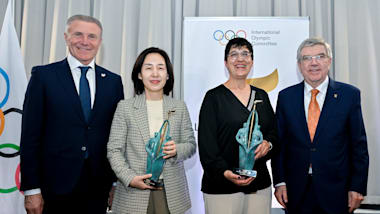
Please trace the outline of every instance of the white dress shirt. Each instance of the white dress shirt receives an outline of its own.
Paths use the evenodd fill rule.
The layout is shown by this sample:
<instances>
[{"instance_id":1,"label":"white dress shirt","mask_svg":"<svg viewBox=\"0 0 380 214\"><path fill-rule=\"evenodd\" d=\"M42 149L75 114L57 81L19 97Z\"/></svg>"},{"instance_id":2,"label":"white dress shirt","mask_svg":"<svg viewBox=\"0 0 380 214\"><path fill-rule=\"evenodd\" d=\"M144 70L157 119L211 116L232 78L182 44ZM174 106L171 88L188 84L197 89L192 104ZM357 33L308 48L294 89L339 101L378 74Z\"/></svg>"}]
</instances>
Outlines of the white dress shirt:
<instances>
[{"instance_id":1,"label":"white dress shirt","mask_svg":"<svg viewBox=\"0 0 380 214\"><path fill-rule=\"evenodd\" d=\"M322 111L322 110L328 87L329 79L327 76L326 79L317 87L314 89L317 89L319 92L316 97L317 102L319 106L321 113ZM310 86L305 80L304 85L304 104L306 121L307 121L308 115L308 110L311 98L311 91L313 88L314 87Z\"/></svg>"},{"instance_id":2,"label":"white dress shirt","mask_svg":"<svg viewBox=\"0 0 380 214\"><path fill-rule=\"evenodd\" d=\"M323 106L327 91L329 79L327 76L326 79L317 87L316 88L319 92L316 97L317 102L319 106L320 112L322 112L322 110ZM308 121L308 109L310 104L311 96L311 90L314 89L314 88L310 85L305 81L304 84L304 104L306 121ZM310 165L308 173L311 174L312 174L312 168Z\"/></svg>"},{"instance_id":3,"label":"white dress shirt","mask_svg":"<svg viewBox=\"0 0 380 214\"><path fill-rule=\"evenodd\" d=\"M67 57L67 59L72 75L78 94L79 96L79 85L81 73L79 66L88 66L91 68L86 72L86 77L89 83L91 100L91 108L93 107L95 96L96 86L96 82L95 67L94 58L88 65L84 65L81 63L74 57L69 53ZM24 195L26 196L33 195L41 193L40 187L35 189L33 189L24 191Z\"/></svg>"},{"instance_id":4,"label":"white dress shirt","mask_svg":"<svg viewBox=\"0 0 380 214\"><path fill-rule=\"evenodd\" d=\"M79 96L79 90L80 84L79 86L80 81L81 71L80 66L84 66L84 67L88 66L90 67L88 71L87 72L86 77L89 83L91 100L91 109L93 106L95 97L96 87L96 82L95 67L94 58L88 65L84 65L69 53L67 57L67 59L72 75L78 94Z\"/></svg>"},{"instance_id":5,"label":"white dress shirt","mask_svg":"<svg viewBox=\"0 0 380 214\"><path fill-rule=\"evenodd\" d=\"M319 92L316 97L317 102L319 106L321 113L322 111L322 110L326 95L329 81L329 77L327 76L325 80L317 87L314 89L317 89ZM307 121L308 115L308 110L311 98L311 90L314 88L305 81L304 82L304 105L306 121ZM275 187L286 185L285 181L277 184L276 183ZM310 166L308 174L312 174L312 167L311 168Z\"/></svg>"}]
</instances>

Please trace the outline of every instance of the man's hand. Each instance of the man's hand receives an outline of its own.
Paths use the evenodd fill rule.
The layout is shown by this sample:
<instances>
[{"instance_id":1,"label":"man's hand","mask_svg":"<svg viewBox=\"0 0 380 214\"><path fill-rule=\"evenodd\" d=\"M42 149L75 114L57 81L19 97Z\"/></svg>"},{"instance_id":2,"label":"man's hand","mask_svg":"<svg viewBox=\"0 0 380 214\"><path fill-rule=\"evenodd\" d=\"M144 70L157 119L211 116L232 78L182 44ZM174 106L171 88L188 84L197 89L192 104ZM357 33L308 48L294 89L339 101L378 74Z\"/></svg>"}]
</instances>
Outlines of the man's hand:
<instances>
[{"instance_id":1,"label":"man's hand","mask_svg":"<svg viewBox=\"0 0 380 214\"><path fill-rule=\"evenodd\" d=\"M286 208L286 203L288 203L288 201L287 190L286 185L280 185L282 186L275 187L275 192L274 194L278 202L285 208Z\"/></svg>"},{"instance_id":2,"label":"man's hand","mask_svg":"<svg viewBox=\"0 0 380 214\"><path fill-rule=\"evenodd\" d=\"M176 155L177 155L176 145L174 141L169 141L167 142L166 142L164 147L163 148L163 153L166 154L163 158L166 159L173 157Z\"/></svg>"},{"instance_id":3,"label":"man's hand","mask_svg":"<svg viewBox=\"0 0 380 214\"><path fill-rule=\"evenodd\" d=\"M270 145L268 141L264 140L263 141L256 149L255 152L255 160L256 160L266 155L270 150Z\"/></svg>"},{"instance_id":4,"label":"man's hand","mask_svg":"<svg viewBox=\"0 0 380 214\"><path fill-rule=\"evenodd\" d=\"M137 188L142 190L149 189L155 189L155 188L151 186L146 184L144 181L146 179L148 179L152 177L152 174L145 174L147 175L136 176L133 178L129 185L132 187Z\"/></svg>"},{"instance_id":5,"label":"man's hand","mask_svg":"<svg viewBox=\"0 0 380 214\"><path fill-rule=\"evenodd\" d=\"M246 177L235 174L230 170L226 170L224 173L225 178L232 182L236 185L241 186L247 186L255 179L252 177Z\"/></svg>"},{"instance_id":6,"label":"man's hand","mask_svg":"<svg viewBox=\"0 0 380 214\"><path fill-rule=\"evenodd\" d=\"M360 206L361 202L364 200L364 196L361 194L357 192L353 191L349 191L348 194L348 199L349 213L351 213Z\"/></svg>"},{"instance_id":7,"label":"man's hand","mask_svg":"<svg viewBox=\"0 0 380 214\"><path fill-rule=\"evenodd\" d=\"M41 193L38 194L26 196L25 197L24 205L26 210L28 214L42 214L42 213L44 202L43 198Z\"/></svg>"}]
</instances>

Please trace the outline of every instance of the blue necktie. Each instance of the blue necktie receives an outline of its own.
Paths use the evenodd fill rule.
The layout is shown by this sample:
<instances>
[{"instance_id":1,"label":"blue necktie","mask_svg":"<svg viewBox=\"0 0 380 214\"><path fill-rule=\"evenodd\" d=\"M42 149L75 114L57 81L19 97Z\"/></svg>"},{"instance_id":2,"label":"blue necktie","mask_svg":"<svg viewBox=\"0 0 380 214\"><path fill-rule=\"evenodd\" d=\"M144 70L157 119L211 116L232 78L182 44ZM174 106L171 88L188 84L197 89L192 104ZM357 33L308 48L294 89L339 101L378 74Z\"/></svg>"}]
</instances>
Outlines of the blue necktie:
<instances>
[{"instance_id":1,"label":"blue necktie","mask_svg":"<svg viewBox=\"0 0 380 214\"><path fill-rule=\"evenodd\" d=\"M91 97L90 92L89 83L86 77L86 74L88 70L90 67L88 66L84 67L80 66L81 73L80 80L79 94L82 107L82 108L86 122L88 122L90 116L91 110Z\"/></svg>"}]
</instances>

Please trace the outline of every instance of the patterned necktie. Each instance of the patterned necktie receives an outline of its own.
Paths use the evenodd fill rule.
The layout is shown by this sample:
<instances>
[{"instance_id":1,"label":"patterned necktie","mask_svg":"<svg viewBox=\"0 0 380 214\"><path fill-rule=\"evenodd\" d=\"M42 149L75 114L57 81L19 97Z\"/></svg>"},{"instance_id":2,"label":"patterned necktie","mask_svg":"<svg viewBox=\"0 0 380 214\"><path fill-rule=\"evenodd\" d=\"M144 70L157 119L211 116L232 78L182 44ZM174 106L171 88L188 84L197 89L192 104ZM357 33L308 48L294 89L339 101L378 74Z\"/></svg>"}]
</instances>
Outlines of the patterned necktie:
<instances>
[{"instance_id":1,"label":"patterned necktie","mask_svg":"<svg viewBox=\"0 0 380 214\"><path fill-rule=\"evenodd\" d=\"M79 94L82 107L82 108L86 122L88 122L91 110L91 99L90 92L89 83L86 77L86 74L88 70L90 67L88 66L84 67L80 66L81 73L80 80Z\"/></svg>"},{"instance_id":2,"label":"patterned necktie","mask_svg":"<svg viewBox=\"0 0 380 214\"><path fill-rule=\"evenodd\" d=\"M319 92L317 89L312 89L311 92L311 98L310 103L308 109L308 128L311 140L313 142L320 114L320 110L316 97Z\"/></svg>"}]
</instances>

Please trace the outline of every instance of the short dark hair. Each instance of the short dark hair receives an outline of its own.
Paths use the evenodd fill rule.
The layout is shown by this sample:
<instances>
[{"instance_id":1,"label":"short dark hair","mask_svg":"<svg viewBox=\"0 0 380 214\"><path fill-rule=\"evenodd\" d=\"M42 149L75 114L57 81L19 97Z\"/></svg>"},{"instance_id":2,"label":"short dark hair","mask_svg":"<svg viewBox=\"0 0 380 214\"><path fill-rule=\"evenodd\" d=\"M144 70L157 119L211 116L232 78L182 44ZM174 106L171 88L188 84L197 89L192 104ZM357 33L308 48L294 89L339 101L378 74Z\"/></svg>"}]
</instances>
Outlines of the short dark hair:
<instances>
[{"instance_id":1,"label":"short dark hair","mask_svg":"<svg viewBox=\"0 0 380 214\"><path fill-rule=\"evenodd\" d=\"M141 52L139 56L137 58L133 68L131 77L134 85L135 94L139 95L143 93L144 91L144 85L141 79L138 78L138 76L141 72L142 67L145 59L148 54L155 53L159 54L164 58L166 66L168 77L168 78L165 85L163 89L165 95L169 95L169 93L173 90L174 80L173 67L171 62L166 52L163 50L159 48L155 47L150 47Z\"/></svg>"},{"instance_id":2,"label":"short dark hair","mask_svg":"<svg viewBox=\"0 0 380 214\"><path fill-rule=\"evenodd\" d=\"M227 61L228 56L231 48L237 48L246 47L249 51L251 53L251 57L253 60L253 49L252 45L249 41L244 38L238 37L231 39L227 44L225 50L224 60Z\"/></svg>"}]
</instances>

